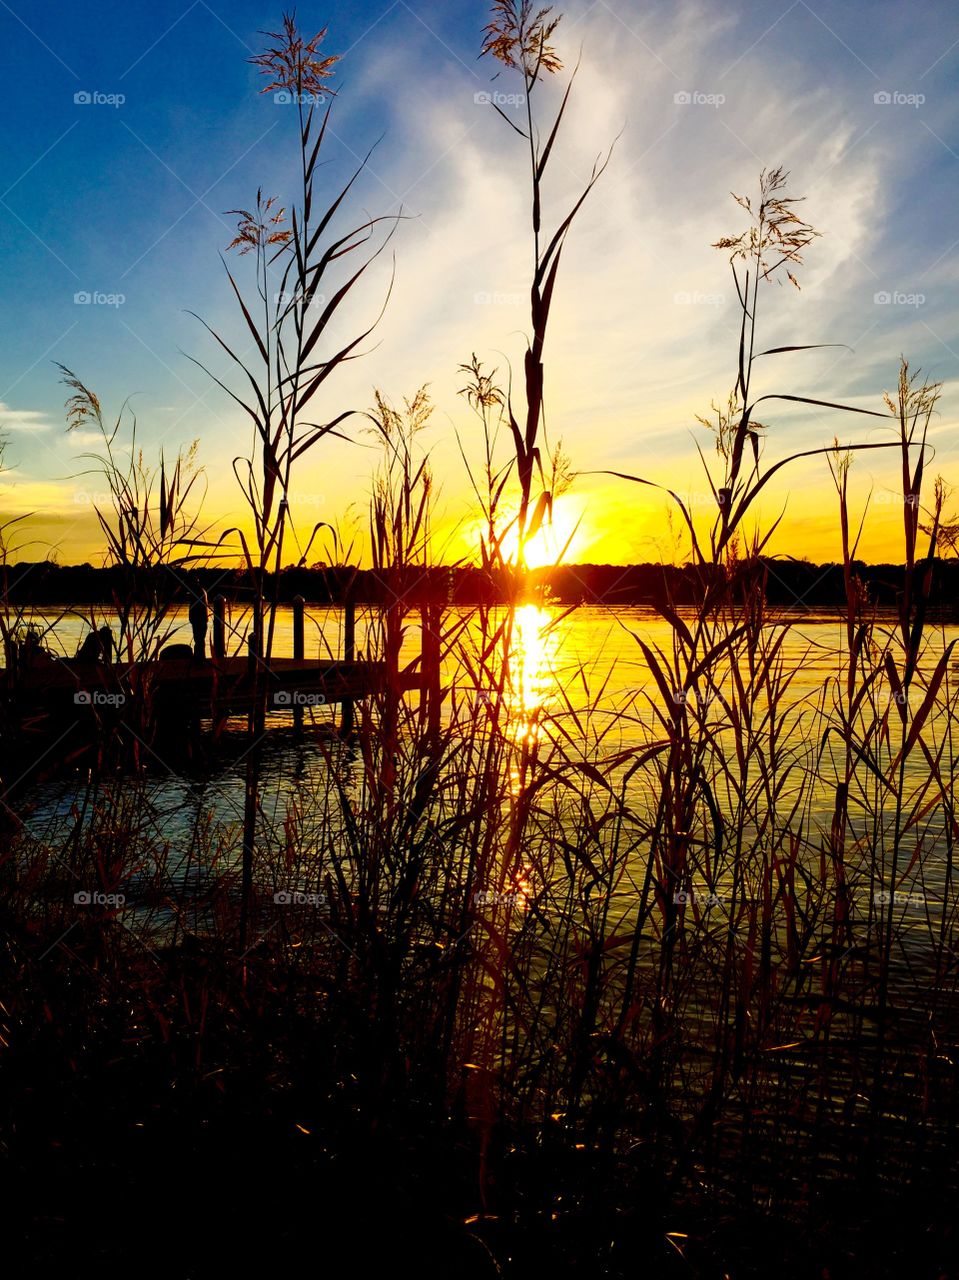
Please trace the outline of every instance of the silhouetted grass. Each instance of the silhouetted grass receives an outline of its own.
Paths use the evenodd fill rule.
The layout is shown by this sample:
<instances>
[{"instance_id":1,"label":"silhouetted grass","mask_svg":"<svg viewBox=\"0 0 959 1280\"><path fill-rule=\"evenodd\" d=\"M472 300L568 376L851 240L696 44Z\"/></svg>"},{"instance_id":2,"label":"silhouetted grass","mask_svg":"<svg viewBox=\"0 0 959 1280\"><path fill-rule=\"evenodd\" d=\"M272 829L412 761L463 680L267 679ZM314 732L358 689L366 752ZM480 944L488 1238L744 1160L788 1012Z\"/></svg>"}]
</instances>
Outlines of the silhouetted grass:
<instances>
[{"instance_id":1,"label":"silhouetted grass","mask_svg":"<svg viewBox=\"0 0 959 1280\"><path fill-rule=\"evenodd\" d=\"M232 821L205 782L91 771L66 809L4 838L0 882L5 1157L21 1170L7 1208L35 1269L62 1269L82 1246L97 1266L192 1278L327 1266L330 1254L360 1269L407 1263L423 1275L940 1277L955 1269L957 991L952 646L928 624L930 568L941 537L942 485L923 506L926 431L938 391L902 370L886 415L895 443L816 450L832 465L846 594L841 648L824 683L801 688L796 616L766 603L768 530L746 524L756 498L789 458L765 468L756 404L778 399L849 411L821 396L752 396L754 361L800 350L758 351L760 281L797 262L816 234L796 213L779 170L762 176L752 233L719 241L732 254L743 319L732 394L716 418L716 458L706 468L717 509L705 530L681 502L701 603L659 605L667 641L634 636L649 677L634 694L612 698L608 674L584 666L553 677L548 699L529 689L530 653L560 637L565 615L514 594L511 606L448 610L421 585L435 571L425 389L398 410L381 394L370 417L383 450L370 505L372 563L394 595L373 618L363 654L386 662L386 680L356 708L354 729L264 743L262 704L226 776L237 799ZM246 555L269 664L275 607L262 591L265 569L280 565L296 451L333 430L298 437L297 413L316 328L305 316L319 275L307 213L287 236L299 302L248 327L264 341L266 380L252 381L255 451L242 475L258 535ZM484 522L479 562L492 581L522 581L524 546L548 513L556 480L531 497L543 406L542 336L552 283L534 298L524 433L505 394L474 355L464 391L483 428L484 465L471 475ZM875 609L858 578L847 477L857 447L896 447L902 464L905 587L894 618ZM557 69L549 12L499 0L486 47L534 86L541 71ZM418 627L440 663L423 700L404 694L404 640ZM279 225L265 204L244 218L266 303L266 247ZM306 210L312 200L312 113L301 115ZM279 325L293 315L297 356L280 354ZM287 52L314 57L286 25ZM545 163L532 146L533 193ZM537 244L535 273L554 275Z\"/></svg>"}]
</instances>

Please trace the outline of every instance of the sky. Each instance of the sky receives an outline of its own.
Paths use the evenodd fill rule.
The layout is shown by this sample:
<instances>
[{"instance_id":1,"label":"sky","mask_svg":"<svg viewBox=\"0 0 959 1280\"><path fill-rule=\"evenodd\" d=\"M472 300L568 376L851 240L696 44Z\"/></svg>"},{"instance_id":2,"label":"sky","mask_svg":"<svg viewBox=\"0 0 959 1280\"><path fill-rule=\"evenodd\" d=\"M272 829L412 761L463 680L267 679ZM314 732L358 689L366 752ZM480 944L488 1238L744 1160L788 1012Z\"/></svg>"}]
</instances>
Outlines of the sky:
<instances>
[{"instance_id":1,"label":"sky","mask_svg":"<svg viewBox=\"0 0 959 1280\"><path fill-rule=\"evenodd\" d=\"M959 19L949 5L885 3L569 1L553 40L567 66L537 104L545 119L580 59L563 133L550 167L543 221L556 225L614 139L612 160L572 228L564 254L545 352L547 424L578 476L555 510L559 539L575 530L567 559L621 564L683 555L678 526L660 492L596 473L625 471L676 489L706 518L706 484L695 442L712 461L710 436L696 422L731 391L737 362L738 312L727 256L711 244L745 226L731 193L754 194L761 168L785 167L804 215L821 233L796 273L802 290L769 284L760 301L760 342L847 344L765 359L757 388L882 409L882 392L894 389L901 355L942 386L930 471L959 486L956 422L959 386L959 121L956 114ZM100 563L103 549L93 509L102 494L90 432L66 430L61 364L96 392L111 422L127 404L147 463L198 441L207 518L223 527L245 522L232 462L250 443L243 415L192 356L221 378L232 375L196 315L246 349L222 260L237 220L226 211L250 207L258 188L289 206L297 181L295 110L260 92L265 82L250 62L283 12L264 0L0 1L6 87L3 172L0 176L0 273L7 297L0 318L0 429L6 437L0 518L17 517L18 558ZM319 413L368 410L378 387L397 404L428 383L434 414L422 437L437 481L436 551L449 561L473 554L478 521L460 449L475 462L480 442L458 369L475 353L504 379L523 368L531 256L525 144L482 98L517 91L508 71L478 56L489 6L476 0L308 0L296 14L307 35L328 26L322 52L341 56L319 190L333 195L376 143L337 226L403 212L395 234L334 327L344 340L364 330L390 300L364 355L328 381ZM328 440L306 457L292 487L297 528L324 521L361 536L378 451L357 417L348 440ZM767 523L786 510L770 549L823 562L840 558L835 494L824 458L785 468L758 515ZM767 403L764 465L805 448L891 439L885 422L826 411ZM872 493L860 554L871 561L903 559L894 452L857 454L850 489L857 511ZM251 258L229 260L245 284Z\"/></svg>"}]
</instances>

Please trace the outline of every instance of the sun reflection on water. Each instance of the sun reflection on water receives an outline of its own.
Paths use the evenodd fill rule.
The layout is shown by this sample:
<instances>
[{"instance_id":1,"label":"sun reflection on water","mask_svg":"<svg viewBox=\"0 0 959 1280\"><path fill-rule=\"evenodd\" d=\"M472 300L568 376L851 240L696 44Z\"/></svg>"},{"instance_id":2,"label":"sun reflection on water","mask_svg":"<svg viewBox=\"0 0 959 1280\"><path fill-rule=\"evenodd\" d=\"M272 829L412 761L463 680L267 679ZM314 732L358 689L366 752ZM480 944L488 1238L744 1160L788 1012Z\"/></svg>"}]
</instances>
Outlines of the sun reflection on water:
<instances>
[{"instance_id":1,"label":"sun reflection on water","mask_svg":"<svg viewBox=\"0 0 959 1280\"><path fill-rule=\"evenodd\" d=\"M549 611L535 604L526 604L515 608L510 656L509 712L512 731L517 742L532 746L541 735L543 714L554 697L554 680L552 664L556 648L556 632L550 627L551 617Z\"/></svg>"}]
</instances>

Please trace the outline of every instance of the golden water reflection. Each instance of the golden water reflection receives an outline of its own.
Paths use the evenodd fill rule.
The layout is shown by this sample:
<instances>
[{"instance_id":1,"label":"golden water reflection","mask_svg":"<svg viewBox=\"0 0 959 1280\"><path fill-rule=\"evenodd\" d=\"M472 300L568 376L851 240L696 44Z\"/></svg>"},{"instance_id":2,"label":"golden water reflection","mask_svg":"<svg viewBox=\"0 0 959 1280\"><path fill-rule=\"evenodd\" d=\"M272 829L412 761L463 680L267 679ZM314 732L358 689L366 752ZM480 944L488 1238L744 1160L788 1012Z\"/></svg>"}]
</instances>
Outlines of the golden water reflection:
<instances>
[{"instance_id":1,"label":"golden water reflection","mask_svg":"<svg viewBox=\"0 0 959 1280\"><path fill-rule=\"evenodd\" d=\"M507 689L508 724L510 736L519 749L510 764L510 791L515 804L528 785L528 770L532 755L542 735L549 708L556 700L556 680L554 668L558 638L550 611L534 604L517 606L513 614L509 653L509 677ZM525 862L511 875L505 896L514 909L525 912L534 893L532 867Z\"/></svg>"},{"instance_id":2,"label":"golden water reflection","mask_svg":"<svg viewBox=\"0 0 959 1280\"><path fill-rule=\"evenodd\" d=\"M552 616L548 610L534 604L517 606L514 612L510 650L509 693L508 703L512 733L516 741L532 746L541 735L543 714L555 697L555 679L553 667L557 644L557 634L552 625Z\"/></svg>"}]
</instances>

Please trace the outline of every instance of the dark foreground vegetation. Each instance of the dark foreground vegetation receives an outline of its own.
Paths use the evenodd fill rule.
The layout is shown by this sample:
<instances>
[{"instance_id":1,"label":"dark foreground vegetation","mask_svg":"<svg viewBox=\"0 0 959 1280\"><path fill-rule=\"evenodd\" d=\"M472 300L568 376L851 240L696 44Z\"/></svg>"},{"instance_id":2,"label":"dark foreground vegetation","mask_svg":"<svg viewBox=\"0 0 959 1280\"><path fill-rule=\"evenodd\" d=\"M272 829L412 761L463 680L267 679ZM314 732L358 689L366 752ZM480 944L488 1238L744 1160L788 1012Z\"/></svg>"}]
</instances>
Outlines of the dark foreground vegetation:
<instances>
[{"instance_id":1,"label":"dark foreground vegetation","mask_svg":"<svg viewBox=\"0 0 959 1280\"><path fill-rule=\"evenodd\" d=\"M210 727L217 767L192 773L150 738L150 698L92 715L95 741L81 768L61 759L64 789L11 800L18 762L6 759L0 862L0 1071L5 1245L31 1275L157 1275L182 1280L318 1271L420 1275L939 1280L957 1273L959 1002L954 642L934 619L940 558L955 542L943 485L924 474L938 389L903 367L884 408L852 410L824 398L755 394L754 362L796 353L762 349L757 320L763 283L797 264L814 237L778 169L764 174L743 235L724 238L743 312L732 394L710 425L716 450L705 476L716 506L700 519L672 492L688 544L688 566L649 577L667 641L634 632L648 677L642 689L612 698L601 677L569 672L545 700L528 688L530 631L563 625L529 608L544 580L526 572L526 551L565 481L562 457L545 442L543 349L559 261L573 219L604 169L600 161L574 210L548 222L543 181L569 97L534 128L549 79L561 70L550 11L496 0L483 50L521 83L526 118L512 123L529 161L533 260L530 338L511 394L475 359L463 368L486 463L470 473L485 525L475 573L498 593L444 614L458 581L431 563L432 475L417 439L429 406L421 392L398 411L380 396L371 419L384 449L370 507L371 580L393 585L364 644L387 674L340 733L320 713L304 737L265 736L269 662L289 561L312 564L311 545L290 557L293 465L351 415L316 423L312 397L369 332L340 348L327 329L342 298L324 279L381 233L380 218L334 233L345 190L325 205L314 185L332 63L289 20L257 63L296 104L302 185L291 226L259 193L232 246L253 255L243 288L229 273L257 362L245 367L219 334L214 345L233 372L213 374L251 421L252 450L235 465L254 534L209 530L192 504L189 458L151 471L134 448L121 452L94 393L68 371L70 422L101 432L112 510L100 512L122 653L154 657L180 592L197 598L225 547L244 562L253 681L245 723ZM890 442L814 449L835 483L838 563L829 580L843 635L813 690L797 681L795 617L780 609L766 530L750 526L754 500L790 457L767 465L755 406L783 399L882 419ZM847 479L858 449L891 448L902 472L902 568L872 578L860 565ZM401 646L426 604L428 637L452 677L420 703L404 697ZM25 611L67 569L20 576L9 553L2 639L20 645ZM3 739L32 732L9 695L0 704ZM590 581L606 594L620 570L591 569ZM577 571L554 569L548 580L561 598Z\"/></svg>"}]
</instances>

